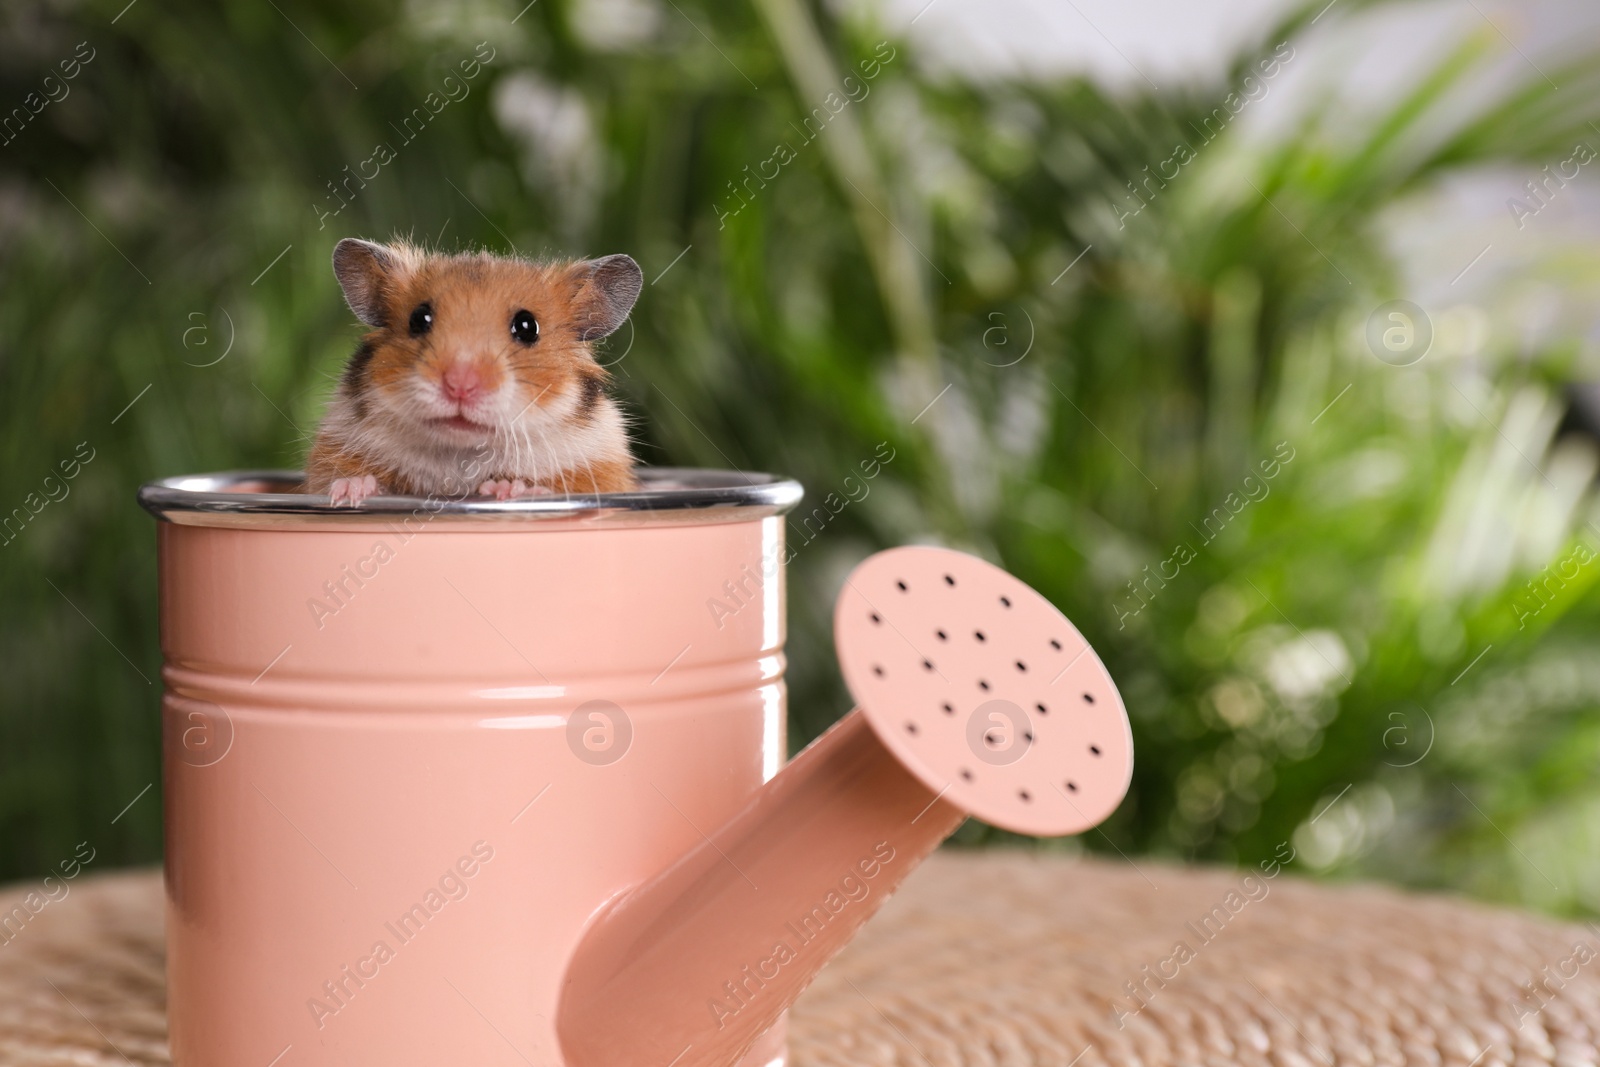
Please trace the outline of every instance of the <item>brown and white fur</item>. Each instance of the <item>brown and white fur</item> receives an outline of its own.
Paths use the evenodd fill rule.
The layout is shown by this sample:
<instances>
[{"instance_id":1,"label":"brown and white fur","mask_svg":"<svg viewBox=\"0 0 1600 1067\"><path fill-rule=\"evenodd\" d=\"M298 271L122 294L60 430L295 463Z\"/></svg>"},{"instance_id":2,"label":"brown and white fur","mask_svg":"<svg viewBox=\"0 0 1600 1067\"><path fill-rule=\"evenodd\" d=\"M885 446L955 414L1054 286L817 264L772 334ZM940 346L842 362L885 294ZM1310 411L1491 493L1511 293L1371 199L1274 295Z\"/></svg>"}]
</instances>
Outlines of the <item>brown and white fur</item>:
<instances>
[{"instance_id":1,"label":"brown and white fur","mask_svg":"<svg viewBox=\"0 0 1600 1067\"><path fill-rule=\"evenodd\" d=\"M377 494L424 496L479 493L505 499L531 493L623 492L637 487L623 414L605 390L609 375L593 356L590 343L615 331L624 322L643 285L639 266L625 254L593 260L538 263L483 254L431 254L404 243L386 245L346 238L334 248L333 267L350 308L371 329L350 359L308 457L304 490L355 506Z\"/></svg>"}]
</instances>

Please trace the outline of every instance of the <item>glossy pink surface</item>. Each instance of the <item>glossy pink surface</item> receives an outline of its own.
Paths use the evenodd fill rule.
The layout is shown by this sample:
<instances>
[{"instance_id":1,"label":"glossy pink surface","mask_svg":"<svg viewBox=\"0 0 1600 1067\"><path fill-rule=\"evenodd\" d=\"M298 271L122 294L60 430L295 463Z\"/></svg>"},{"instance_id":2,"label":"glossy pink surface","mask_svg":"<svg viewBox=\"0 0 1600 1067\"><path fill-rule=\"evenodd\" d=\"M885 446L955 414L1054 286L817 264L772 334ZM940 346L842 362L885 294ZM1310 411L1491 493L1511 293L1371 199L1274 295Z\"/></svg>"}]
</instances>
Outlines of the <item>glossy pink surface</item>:
<instances>
[{"instance_id":1,"label":"glossy pink surface","mask_svg":"<svg viewBox=\"0 0 1600 1067\"><path fill-rule=\"evenodd\" d=\"M580 521L478 526L441 522L420 531L384 524L159 525L165 683L165 787L171 1047L178 1067L473 1064L477 1067L563 1064L553 1025L568 957L586 923L610 900L665 868L735 812L783 760L782 572L763 584L748 580L781 546L781 518L739 522L587 528ZM740 1062L754 1066L782 1057L781 1025ZM742 582L741 606L731 613L709 609L729 581Z\"/></svg>"}]
</instances>

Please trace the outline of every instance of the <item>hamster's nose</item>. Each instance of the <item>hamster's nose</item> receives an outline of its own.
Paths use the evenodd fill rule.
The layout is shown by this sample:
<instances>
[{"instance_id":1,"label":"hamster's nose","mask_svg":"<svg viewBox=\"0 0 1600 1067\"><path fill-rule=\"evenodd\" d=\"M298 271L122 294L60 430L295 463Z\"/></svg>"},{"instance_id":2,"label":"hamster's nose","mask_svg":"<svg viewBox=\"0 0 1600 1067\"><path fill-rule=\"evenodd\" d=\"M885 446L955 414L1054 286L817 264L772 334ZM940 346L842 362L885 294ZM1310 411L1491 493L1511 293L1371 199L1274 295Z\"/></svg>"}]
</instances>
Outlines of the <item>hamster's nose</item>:
<instances>
[{"instance_id":1,"label":"hamster's nose","mask_svg":"<svg viewBox=\"0 0 1600 1067\"><path fill-rule=\"evenodd\" d=\"M445 397L449 400L462 405L470 405L488 390L484 374L476 364L463 361L456 361L447 368L441 378L441 387Z\"/></svg>"}]
</instances>

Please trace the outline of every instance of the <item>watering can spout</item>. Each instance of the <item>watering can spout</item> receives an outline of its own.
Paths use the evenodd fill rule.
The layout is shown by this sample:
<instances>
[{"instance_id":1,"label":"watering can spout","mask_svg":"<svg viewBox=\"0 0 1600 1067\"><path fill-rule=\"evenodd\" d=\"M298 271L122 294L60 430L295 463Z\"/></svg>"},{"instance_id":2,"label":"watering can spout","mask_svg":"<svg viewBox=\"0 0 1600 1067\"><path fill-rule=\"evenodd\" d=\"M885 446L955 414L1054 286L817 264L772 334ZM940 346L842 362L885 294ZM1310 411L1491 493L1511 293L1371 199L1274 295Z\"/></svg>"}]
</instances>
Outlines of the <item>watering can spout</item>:
<instances>
[{"instance_id":1,"label":"watering can spout","mask_svg":"<svg viewBox=\"0 0 1600 1067\"><path fill-rule=\"evenodd\" d=\"M770 1026L914 867L963 821L966 813L927 789L880 745L859 710L846 717L763 786L737 816L653 880L625 897L594 924L569 966L557 1026L567 1064L577 1067L626 1064L731 1065Z\"/></svg>"},{"instance_id":2,"label":"watering can spout","mask_svg":"<svg viewBox=\"0 0 1600 1067\"><path fill-rule=\"evenodd\" d=\"M878 554L852 572L836 609L835 629L841 669L860 705L764 784L735 816L657 876L620 898L593 921L567 967L556 1024L564 1060L571 1067L731 1067L925 858L971 814L1020 833L1079 833L1104 819L1121 802L1132 772L1131 738L1120 697L1099 659L1069 622L1042 597L1002 570L952 550L913 546Z\"/></svg>"}]
</instances>

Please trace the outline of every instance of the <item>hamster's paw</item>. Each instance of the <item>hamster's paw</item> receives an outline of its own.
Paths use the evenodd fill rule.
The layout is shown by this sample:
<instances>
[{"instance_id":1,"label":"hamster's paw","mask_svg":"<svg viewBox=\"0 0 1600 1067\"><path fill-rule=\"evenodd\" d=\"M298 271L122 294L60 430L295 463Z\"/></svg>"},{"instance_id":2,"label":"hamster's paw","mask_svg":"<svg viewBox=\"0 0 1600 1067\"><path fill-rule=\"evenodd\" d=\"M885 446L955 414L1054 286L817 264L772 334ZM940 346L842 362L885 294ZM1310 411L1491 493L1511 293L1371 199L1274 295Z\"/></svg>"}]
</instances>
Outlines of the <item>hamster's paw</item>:
<instances>
[{"instance_id":1,"label":"hamster's paw","mask_svg":"<svg viewBox=\"0 0 1600 1067\"><path fill-rule=\"evenodd\" d=\"M368 475L360 477L335 479L330 489L330 503L336 507L342 502L347 502L350 507L357 507L367 498L378 494L380 490L375 476Z\"/></svg>"},{"instance_id":2,"label":"hamster's paw","mask_svg":"<svg viewBox=\"0 0 1600 1067\"><path fill-rule=\"evenodd\" d=\"M529 483L521 479L509 480L488 480L479 487L480 495L494 497L498 500L505 500L528 496L552 495L555 491L543 485Z\"/></svg>"},{"instance_id":3,"label":"hamster's paw","mask_svg":"<svg viewBox=\"0 0 1600 1067\"><path fill-rule=\"evenodd\" d=\"M479 488L480 495L492 496L501 501L512 499L528 494L531 487L524 481L520 479L511 480L503 479L485 481Z\"/></svg>"}]
</instances>

